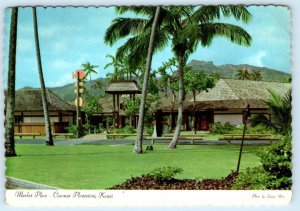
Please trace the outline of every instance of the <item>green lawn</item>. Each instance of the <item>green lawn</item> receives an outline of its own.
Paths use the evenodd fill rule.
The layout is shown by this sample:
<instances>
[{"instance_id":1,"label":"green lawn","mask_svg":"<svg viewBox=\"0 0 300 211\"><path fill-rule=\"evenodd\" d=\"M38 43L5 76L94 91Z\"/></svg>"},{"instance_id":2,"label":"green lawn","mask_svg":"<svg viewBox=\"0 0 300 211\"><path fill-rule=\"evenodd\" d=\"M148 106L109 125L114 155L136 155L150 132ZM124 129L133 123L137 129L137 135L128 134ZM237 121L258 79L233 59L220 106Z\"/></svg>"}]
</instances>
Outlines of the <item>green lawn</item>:
<instances>
[{"instance_id":1,"label":"green lawn","mask_svg":"<svg viewBox=\"0 0 300 211\"><path fill-rule=\"evenodd\" d=\"M166 149L166 145L154 145L154 151L139 155L132 154L133 145L112 146L106 145L97 145L49 146L41 145L17 144L16 149L18 156L7 158L6 165L7 166L6 175L35 182L66 189L104 189L124 181L132 176L137 176L147 173L157 167L170 166L182 167L185 171L177 178L220 178L228 175L232 170L236 169L239 147L238 145L181 145L175 150L170 150ZM241 171L247 167L251 167L259 165L259 160L255 153L259 146L245 146L241 164Z\"/></svg>"}]
</instances>

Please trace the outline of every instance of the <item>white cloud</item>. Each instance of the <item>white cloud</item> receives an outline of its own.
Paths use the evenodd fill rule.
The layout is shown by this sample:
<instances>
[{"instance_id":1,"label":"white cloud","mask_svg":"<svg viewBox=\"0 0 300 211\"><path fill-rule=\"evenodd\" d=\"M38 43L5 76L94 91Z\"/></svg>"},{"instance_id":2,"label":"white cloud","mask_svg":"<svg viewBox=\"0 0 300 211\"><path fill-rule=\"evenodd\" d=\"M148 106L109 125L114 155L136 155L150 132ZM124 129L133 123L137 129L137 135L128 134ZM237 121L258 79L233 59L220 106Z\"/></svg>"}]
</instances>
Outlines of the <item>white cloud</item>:
<instances>
[{"instance_id":1,"label":"white cloud","mask_svg":"<svg viewBox=\"0 0 300 211\"><path fill-rule=\"evenodd\" d=\"M256 66L261 67L265 66L263 62L263 58L267 55L267 52L262 50L256 53L256 54L249 57L245 59L243 63L244 63Z\"/></svg>"},{"instance_id":2,"label":"white cloud","mask_svg":"<svg viewBox=\"0 0 300 211\"><path fill-rule=\"evenodd\" d=\"M57 80L54 81L54 80L48 82L47 87L53 87L62 86L66 84L68 84L74 82L72 78L70 73L63 73L65 74L61 74L57 79Z\"/></svg>"},{"instance_id":3,"label":"white cloud","mask_svg":"<svg viewBox=\"0 0 300 211\"><path fill-rule=\"evenodd\" d=\"M70 66L71 64L72 66L72 64L63 60L54 60L51 65L54 70L64 70Z\"/></svg>"},{"instance_id":4,"label":"white cloud","mask_svg":"<svg viewBox=\"0 0 300 211\"><path fill-rule=\"evenodd\" d=\"M55 43L53 47L55 52L63 52L67 50L68 50L66 43L67 42L61 41L59 41Z\"/></svg>"},{"instance_id":5,"label":"white cloud","mask_svg":"<svg viewBox=\"0 0 300 211\"><path fill-rule=\"evenodd\" d=\"M56 27L52 27L46 26L48 27L40 27L39 30L39 36L43 38L49 38L53 37L53 36L57 30L57 28Z\"/></svg>"},{"instance_id":6,"label":"white cloud","mask_svg":"<svg viewBox=\"0 0 300 211\"><path fill-rule=\"evenodd\" d=\"M21 38L23 37L17 39L17 50L20 51L30 51L28 50L32 51L34 49L34 45L33 40L25 38Z\"/></svg>"}]
</instances>

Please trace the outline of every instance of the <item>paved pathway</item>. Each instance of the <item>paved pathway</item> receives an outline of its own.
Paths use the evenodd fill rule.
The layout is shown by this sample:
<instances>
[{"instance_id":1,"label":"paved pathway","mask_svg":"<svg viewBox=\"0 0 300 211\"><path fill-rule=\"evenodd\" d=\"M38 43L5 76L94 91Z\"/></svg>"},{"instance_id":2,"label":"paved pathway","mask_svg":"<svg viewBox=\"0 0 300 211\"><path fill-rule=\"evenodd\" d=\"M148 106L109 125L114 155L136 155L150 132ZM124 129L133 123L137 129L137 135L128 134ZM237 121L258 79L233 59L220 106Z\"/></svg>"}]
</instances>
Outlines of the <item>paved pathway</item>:
<instances>
[{"instance_id":1,"label":"paved pathway","mask_svg":"<svg viewBox=\"0 0 300 211\"><path fill-rule=\"evenodd\" d=\"M59 146L72 145L89 144L94 145L92 144L102 145L100 144L107 145L122 145L126 144L129 145L133 145L135 140L121 140L101 139L71 139L69 140L60 140L54 141L54 145ZM217 145L223 145L228 143L226 141L210 140L203 140L201 141L195 141L194 145L208 145L212 144ZM24 140L16 140L16 144L45 144L45 140L33 140L25 139L27 140L22 139ZM266 141L245 141L244 143L245 145L256 144L267 144L270 142ZM190 145L190 141L179 141L178 145ZM170 142L166 141L161 141L157 140L156 139L155 144L167 144ZM146 140L148 141L143 141L143 144L147 145L151 144L150 140ZM232 141L231 144L240 144L240 141Z\"/></svg>"}]
</instances>

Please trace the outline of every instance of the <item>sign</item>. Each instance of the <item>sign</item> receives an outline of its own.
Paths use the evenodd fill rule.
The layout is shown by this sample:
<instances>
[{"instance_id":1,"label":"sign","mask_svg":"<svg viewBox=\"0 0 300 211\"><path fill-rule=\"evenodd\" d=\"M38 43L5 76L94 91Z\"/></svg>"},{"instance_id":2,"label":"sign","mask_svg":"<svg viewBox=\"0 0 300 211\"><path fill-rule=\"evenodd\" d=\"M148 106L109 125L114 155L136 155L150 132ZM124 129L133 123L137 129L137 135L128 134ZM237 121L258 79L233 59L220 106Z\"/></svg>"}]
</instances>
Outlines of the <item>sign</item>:
<instances>
[{"instance_id":1,"label":"sign","mask_svg":"<svg viewBox=\"0 0 300 211\"><path fill-rule=\"evenodd\" d=\"M81 97L79 97L79 107L82 107L83 103L83 101ZM78 106L77 104L78 100L78 98L76 98L75 101L75 105Z\"/></svg>"},{"instance_id":2,"label":"sign","mask_svg":"<svg viewBox=\"0 0 300 211\"><path fill-rule=\"evenodd\" d=\"M78 76L81 81L85 76L86 75L84 71L80 69L79 69L74 72L72 74L73 79L77 79Z\"/></svg>"},{"instance_id":3,"label":"sign","mask_svg":"<svg viewBox=\"0 0 300 211\"><path fill-rule=\"evenodd\" d=\"M74 85L75 87L79 86L83 86L84 85L83 82L78 82L80 83L75 82Z\"/></svg>"},{"instance_id":4,"label":"sign","mask_svg":"<svg viewBox=\"0 0 300 211\"><path fill-rule=\"evenodd\" d=\"M83 88L80 88L79 91L79 93L83 93L84 89L83 91ZM75 88L74 93L77 93L77 89L76 90Z\"/></svg>"}]
</instances>

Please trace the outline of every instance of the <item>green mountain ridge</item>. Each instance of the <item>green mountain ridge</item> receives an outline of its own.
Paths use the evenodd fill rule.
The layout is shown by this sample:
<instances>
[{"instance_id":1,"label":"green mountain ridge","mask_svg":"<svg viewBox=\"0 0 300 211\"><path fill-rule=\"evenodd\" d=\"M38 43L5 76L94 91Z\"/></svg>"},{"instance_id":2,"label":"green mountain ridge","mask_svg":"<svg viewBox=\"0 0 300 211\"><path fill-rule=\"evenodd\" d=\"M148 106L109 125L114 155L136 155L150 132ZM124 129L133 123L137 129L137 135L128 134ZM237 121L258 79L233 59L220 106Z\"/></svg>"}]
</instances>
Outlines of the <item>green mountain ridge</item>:
<instances>
[{"instance_id":1,"label":"green mountain ridge","mask_svg":"<svg viewBox=\"0 0 300 211\"><path fill-rule=\"evenodd\" d=\"M253 69L261 71L261 74L264 81L268 81L283 82L287 78L291 77L291 74L286 73L276 70L264 67L258 67L246 64L236 65L229 64L217 66L212 63L214 62L208 61L203 61L193 60L187 65L191 66L194 71L199 71L203 70L207 75L214 72L220 75L221 78L235 79L237 77L235 75L239 69L246 68L253 70ZM84 86L90 93L94 95L101 96L105 95L105 91L107 87L109 82L104 78L100 78L93 80L89 81L85 81ZM73 82L69 84L58 87L48 88L52 91L62 99L65 101L73 104L76 97L74 91L75 87ZM102 88L95 90L91 88L99 80L102 84ZM25 87L21 89L30 89L30 87Z\"/></svg>"},{"instance_id":2,"label":"green mountain ridge","mask_svg":"<svg viewBox=\"0 0 300 211\"><path fill-rule=\"evenodd\" d=\"M261 73L263 80L263 81L267 81L282 82L287 78L291 77L291 74L280 71L265 67L259 67L251 65L245 64L235 65L231 64L227 64L218 66L214 65L212 61L203 61L193 60L187 65L191 66L194 71L199 71L203 70L206 74L215 73L217 73L221 78L236 79L237 79L235 75L236 74L238 70L246 68L252 70L259 70Z\"/></svg>"}]
</instances>

